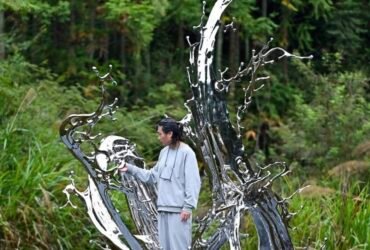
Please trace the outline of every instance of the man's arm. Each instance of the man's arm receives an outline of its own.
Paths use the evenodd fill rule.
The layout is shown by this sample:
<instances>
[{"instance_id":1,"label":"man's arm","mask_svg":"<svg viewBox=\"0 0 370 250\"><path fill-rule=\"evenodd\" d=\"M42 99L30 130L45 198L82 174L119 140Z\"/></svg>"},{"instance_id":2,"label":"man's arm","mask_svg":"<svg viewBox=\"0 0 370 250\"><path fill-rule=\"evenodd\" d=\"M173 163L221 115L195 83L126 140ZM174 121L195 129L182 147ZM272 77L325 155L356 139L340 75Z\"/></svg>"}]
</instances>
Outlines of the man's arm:
<instances>
[{"instance_id":1,"label":"man's arm","mask_svg":"<svg viewBox=\"0 0 370 250\"><path fill-rule=\"evenodd\" d=\"M158 171L159 167L158 165L159 159L158 161L154 167L149 170L140 168L132 164L127 163L123 162L118 168L118 170L122 173L128 173L139 179L143 182L152 184L157 182L158 176ZM160 159L161 155L161 153L159 157Z\"/></svg>"},{"instance_id":2,"label":"man's arm","mask_svg":"<svg viewBox=\"0 0 370 250\"><path fill-rule=\"evenodd\" d=\"M187 154L185 161L185 198L183 208L182 210L186 212L191 213L192 209L196 208L198 200L201 185L201 181L196 157L194 152L192 151Z\"/></svg>"}]
</instances>

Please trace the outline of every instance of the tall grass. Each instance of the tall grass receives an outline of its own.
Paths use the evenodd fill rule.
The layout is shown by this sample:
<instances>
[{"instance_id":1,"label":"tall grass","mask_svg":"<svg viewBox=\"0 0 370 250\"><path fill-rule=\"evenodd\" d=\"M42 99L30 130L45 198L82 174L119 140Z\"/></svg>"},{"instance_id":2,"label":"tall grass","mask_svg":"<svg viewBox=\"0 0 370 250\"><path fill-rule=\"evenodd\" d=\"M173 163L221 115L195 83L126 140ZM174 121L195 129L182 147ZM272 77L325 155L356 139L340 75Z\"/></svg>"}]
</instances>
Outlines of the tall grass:
<instances>
[{"instance_id":1,"label":"tall grass","mask_svg":"<svg viewBox=\"0 0 370 250\"><path fill-rule=\"evenodd\" d=\"M297 229L291 234L297 246L310 246L316 249L322 245L326 237L327 240L326 245L327 249L368 249L370 241L370 205L368 192L368 188L364 188L358 195L353 189L350 193L342 194L339 192L330 197L322 198L313 198L307 199L298 197L292 201L292 209L299 209L300 205L304 204L304 208L297 214L292 223Z\"/></svg>"},{"instance_id":2,"label":"tall grass","mask_svg":"<svg viewBox=\"0 0 370 250\"><path fill-rule=\"evenodd\" d=\"M58 122L65 114L64 109L78 107L78 103L92 107L92 101L83 100L80 94L74 90L60 88L54 81L53 75L35 66L24 63L22 71L18 72L16 80L12 78L12 74L2 74L0 78L1 82L0 89L1 118L0 123L0 249L64 249L87 248L90 238L100 238L85 216L83 208L76 210L72 208L59 209L65 202L65 198L62 192L64 186L68 184L68 174L71 169L79 171L79 163L72 158L59 141L58 130ZM14 68L10 65L7 72L11 72Z\"/></svg>"},{"instance_id":3,"label":"tall grass","mask_svg":"<svg viewBox=\"0 0 370 250\"><path fill-rule=\"evenodd\" d=\"M324 197L319 194L315 197L307 197L300 195L296 195L290 202L290 212L297 212L290 223L290 234L296 249L318 249L325 247L324 249L370 249L370 213L369 184L365 187L359 190L359 183L354 183L348 192L344 194L340 190L329 196ZM250 234L248 238L242 241L243 249L257 249L257 237L250 217L245 218L245 228Z\"/></svg>"}]
</instances>

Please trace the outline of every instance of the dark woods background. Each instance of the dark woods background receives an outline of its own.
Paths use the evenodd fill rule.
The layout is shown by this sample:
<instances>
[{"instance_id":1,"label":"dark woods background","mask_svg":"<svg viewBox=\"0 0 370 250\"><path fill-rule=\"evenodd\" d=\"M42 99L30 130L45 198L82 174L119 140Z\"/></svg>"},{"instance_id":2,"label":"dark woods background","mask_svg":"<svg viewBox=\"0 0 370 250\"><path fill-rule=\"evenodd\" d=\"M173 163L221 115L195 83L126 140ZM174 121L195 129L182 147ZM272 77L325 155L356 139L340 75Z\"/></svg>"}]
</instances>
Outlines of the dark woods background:
<instances>
[{"instance_id":1,"label":"dark woods background","mask_svg":"<svg viewBox=\"0 0 370 250\"><path fill-rule=\"evenodd\" d=\"M63 118L72 113L91 112L97 107L100 94L96 77L90 67L97 66L103 72L107 71L109 63L113 65L113 74L119 86L108 87L110 98L118 97L120 108L117 114L118 122L104 121L97 130L124 136L136 143L139 151L149 164L155 160L160 149L154 131L154 123L166 113L179 120L186 112L183 104L190 96L186 73L188 62L188 46L186 36L193 42L200 38L192 27L200 23L202 1L154 0L63 1L53 0L0 0L0 249L97 248L103 239L87 219L82 204L74 199L79 208L58 209L67 201L62 191L69 182L69 171L74 170L77 185L82 189L86 186L86 177L82 167L59 142L58 129ZM219 32L215 50L215 71L229 67L229 76L235 73L241 61L248 62L253 48L257 50L273 36L272 46L278 46L300 55L315 55L312 61L284 60L263 70L260 74L268 74L271 78L254 98L254 103L243 120L246 150L252 160L262 164L277 161L287 161L293 173L273 187L285 197L304 185L312 185L291 201L291 211L301 211L291 222L294 246L318 248L328 238L327 245L329 249L365 249L369 247L369 172L370 138L369 33L370 1L293 0L234 0L221 20L223 27L234 20L235 31ZM243 246L255 247L257 240L251 219L246 215L240 228L251 236L243 240ZM242 100L240 82L230 89L229 98L231 117L235 118L235 110ZM201 216L210 204L207 177L203 177L202 199L196 214ZM128 217L123 199L113 194L117 207L121 207L123 217ZM210 11L214 1L207 1L206 14Z\"/></svg>"}]
</instances>

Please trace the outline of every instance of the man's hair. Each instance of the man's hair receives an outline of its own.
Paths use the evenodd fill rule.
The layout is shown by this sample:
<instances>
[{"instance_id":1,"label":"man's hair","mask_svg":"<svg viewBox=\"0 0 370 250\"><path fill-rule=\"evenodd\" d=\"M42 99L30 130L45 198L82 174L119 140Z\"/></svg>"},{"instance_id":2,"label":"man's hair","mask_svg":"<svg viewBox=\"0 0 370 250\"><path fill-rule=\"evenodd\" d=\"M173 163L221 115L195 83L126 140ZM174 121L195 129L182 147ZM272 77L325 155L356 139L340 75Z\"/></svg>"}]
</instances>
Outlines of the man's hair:
<instances>
[{"instance_id":1,"label":"man's hair","mask_svg":"<svg viewBox=\"0 0 370 250\"><path fill-rule=\"evenodd\" d=\"M182 124L181 124L172 118L164 118L160 120L157 125L157 130L160 125L162 128L163 132L167 134L167 133L172 132L172 140L171 144L176 144L177 142L182 140L183 128Z\"/></svg>"}]
</instances>

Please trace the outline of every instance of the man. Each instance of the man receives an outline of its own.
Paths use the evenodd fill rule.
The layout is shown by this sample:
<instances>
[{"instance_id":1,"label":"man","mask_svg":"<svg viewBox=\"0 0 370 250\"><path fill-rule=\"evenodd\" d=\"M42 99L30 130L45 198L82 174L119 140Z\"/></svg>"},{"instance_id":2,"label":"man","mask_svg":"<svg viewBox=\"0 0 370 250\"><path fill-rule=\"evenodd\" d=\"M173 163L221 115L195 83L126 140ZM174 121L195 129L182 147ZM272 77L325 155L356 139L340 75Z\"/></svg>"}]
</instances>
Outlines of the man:
<instances>
[{"instance_id":1,"label":"man","mask_svg":"<svg viewBox=\"0 0 370 250\"><path fill-rule=\"evenodd\" d=\"M141 169L131 164L124 163L118 168L122 172L126 172L134 176L144 182L156 184L158 192L157 204L158 210L158 226L159 240L161 248L165 250L183 250L191 248L192 211L197 205L201 183L196 157L194 151L186 144L182 140L182 126L173 119L169 118L165 118L160 121L157 126L157 132L159 141L165 146L161 151L156 165L150 170Z\"/></svg>"}]
</instances>

